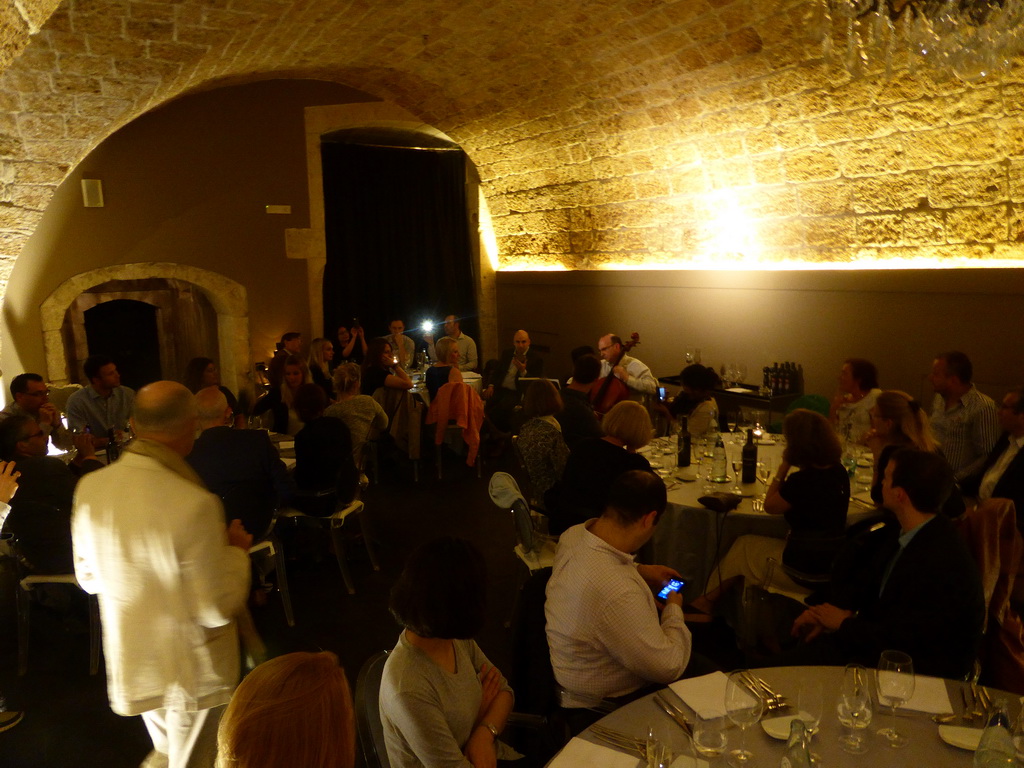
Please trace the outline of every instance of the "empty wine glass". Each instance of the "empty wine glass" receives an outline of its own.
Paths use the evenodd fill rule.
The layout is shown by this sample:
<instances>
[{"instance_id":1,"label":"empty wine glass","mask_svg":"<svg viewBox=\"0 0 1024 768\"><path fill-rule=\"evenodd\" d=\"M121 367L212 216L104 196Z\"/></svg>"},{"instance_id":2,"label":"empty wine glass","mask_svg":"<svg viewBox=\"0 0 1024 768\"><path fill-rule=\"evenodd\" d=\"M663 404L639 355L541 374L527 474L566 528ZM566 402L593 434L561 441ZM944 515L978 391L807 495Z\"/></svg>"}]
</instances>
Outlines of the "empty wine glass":
<instances>
[{"instance_id":1,"label":"empty wine glass","mask_svg":"<svg viewBox=\"0 0 1024 768\"><path fill-rule=\"evenodd\" d=\"M862 754L868 750L865 742L863 732L870 725L872 717L872 707L866 668L859 665L850 664L845 667L843 681L837 704L837 713L839 721L849 732L839 738L840 747L845 751L852 754Z\"/></svg>"},{"instance_id":2,"label":"empty wine glass","mask_svg":"<svg viewBox=\"0 0 1024 768\"><path fill-rule=\"evenodd\" d=\"M754 754L745 748L745 736L747 728L759 721L764 708L764 701L757 689L750 683L745 670L731 672L727 682L725 703L728 718L741 729L740 747L730 751L729 763L736 768L744 768L751 763Z\"/></svg>"},{"instance_id":3,"label":"empty wine glass","mask_svg":"<svg viewBox=\"0 0 1024 768\"><path fill-rule=\"evenodd\" d=\"M823 709L823 694L822 687L810 681L801 682L798 692L798 717L804 721L808 736L814 736L818 731Z\"/></svg>"},{"instance_id":4,"label":"empty wine glass","mask_svg":"<svg viewBox=\"0 0 1024 768\"><path fill-rule=\"evenodd\" d=\"M879 701L890 705L892 709L892 727L881 729L877 733L887 739L890 747L899 748L906 746L909 742L908 738L897 730L896 708L910 699L915 689L915 681L912 661L909 655L899 651L887 650L882 652L878 663L877 676L877 686Z\"/></svg>"},{"instance_id":5,"label":"empty wine glass","mask_svg":"<svg viewBox=\"0 0 1024 768\"><path fill-rule=\"evenodd\" d=\"M685 764L693 765L693 746L689 736L675 723L667 719L660 719L649 726L646 741L646 752L647 768L669 768L673 766L681 766Z\"/></svg>"}]
</instances>

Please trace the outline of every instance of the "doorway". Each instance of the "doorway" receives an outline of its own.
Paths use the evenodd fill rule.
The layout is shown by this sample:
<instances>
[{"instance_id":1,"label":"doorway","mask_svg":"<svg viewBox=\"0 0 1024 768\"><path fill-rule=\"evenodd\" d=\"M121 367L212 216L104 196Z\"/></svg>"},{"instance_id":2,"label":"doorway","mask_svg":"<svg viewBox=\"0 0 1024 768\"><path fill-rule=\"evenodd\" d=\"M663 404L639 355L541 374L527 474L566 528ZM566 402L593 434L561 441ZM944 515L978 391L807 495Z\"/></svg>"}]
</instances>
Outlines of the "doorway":
<instances>
[{"instance_id":1,"label":"doorway","mask_svg":"<svg viewBox=\"0 0 1024 768\"><path fill-rule=\"evenodd\" d=\"M91 355L106 355L115 361L123 384L137 390L144 385L162 378L159 337L156 306L141 301L126 299L115 299L95 306L83 312L87 345Z\"/></svg>"}]
</instances>

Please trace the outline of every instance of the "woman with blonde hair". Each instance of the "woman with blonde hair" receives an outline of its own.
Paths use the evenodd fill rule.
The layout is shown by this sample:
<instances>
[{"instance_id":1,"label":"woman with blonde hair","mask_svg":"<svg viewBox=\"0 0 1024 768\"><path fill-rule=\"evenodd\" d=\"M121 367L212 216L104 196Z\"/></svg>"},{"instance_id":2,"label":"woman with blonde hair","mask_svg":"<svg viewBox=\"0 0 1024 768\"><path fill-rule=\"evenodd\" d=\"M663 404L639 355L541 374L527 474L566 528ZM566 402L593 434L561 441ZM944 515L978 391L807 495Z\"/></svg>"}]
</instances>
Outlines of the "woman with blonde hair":
<instances>
[{"instance_id":1,"label":"woman with blonde hair","mask_svg":"<svg viewBox=\"0 0 1024 768\"><path fill-rule=\"evenodd\" d=\"M460 354L456 340L449 337L445 337L437 341L435 348L437 360L425 373L425 383L431 400L435 397L438 391L445 383L459 383L463 381L462 373L459 367Z\"/></svg>"},{"instance_id":2,"label":"woman with blonde hair","mask_svg":"<svg viewBox=\"0 0 1024 768\"><path fill-rule=\"evenodd\" d=\"M317 338L311 341L308 361L308 365L313 382L322 388L329 401L333 401L335 396L330 373L335 351L331 341L324 338Z\"/></svg>"},{"instance_id":3,"label":"woman with blonde hair","mask_svg":"<svg viewBox=\"0 0 1024 768\"><path fill-rule=\"evenodd\" d=\"M240 684L234 693L219 726L217 768L351 768L355 761L355 734L353 704L346 676L333 652L315 653L296 652L277 657L256 667Z\"/></svg>"},{"instance_id":4,"label":"woman with blonde hair","mask_svg":"<svg viewBox=\"0 0 1024 768\"><path fill-rule=\"evenodd\" d=\"M773 559L803 573L812 574L827 573L845 532L847 510L850 496L849 475L841 462L842 450L838 437L829 420L820 414L806 409L795 409L784 419L783 428L786 444L780 465L766 493L764 512L774 515L783 515L790 529L786 540L746 534L735 541L712 574L705 593L689 606L687 616L689 621L708 621L716 601L726 589L741 578L753 583L763 583L768 573L768 560ZM772 585L786 592L809 593L808 589L797 584L779 567L772 574ZM791 473L793 466L800 471Z\"/></svg>"},{"instance_id":5,"label":"woman with blonde hair","mask_svg":"<svg viewBox=\"0 0 1024 768\"><path fill-rule=\"evenodd\" d=\"M550 517L549 530L554 534L558 534L570 527L602 514L612 482L622 473L631 470L651 470L649 461L636 452L652 440L653 426L646 408L634 401L628 400L616 404L601 421L604 437L581 440L569 455L562 478L546 495L545 500Z\"/></svg>"},{"instance_id":6,"label":"woman with blonde hair","mask_svg":"<svg viewBox=\"0 0 1024 768\"><path fill-rule=\"evenodd\" d=\"M882 483L886 466L894 452L902 447L911 447L930 452L937 452L939 447L931 430L929 416L923 407L908 393L896 390L889 390L880 393L870 411L871 429L864 438L874 457L873 477L871 489L871 499L877 504L882 504ZM957 518L964 510L963 498L958 488L954 488L942 509L944 515Z\"/></svg>"},{"instance_id":7,"label":"woman with blonde hair","mask_svg":"<svg viewBox=\"0 0 1024 768\"><path fill-rule=\"evenodd\" d=\"M563 410L563 403L557 388L545 378L530 383L523 398L523 415L526 420L519 433L517 448L530 479L533 501L544 509L543 496L561 477L569 455L569 450L562 436L561 427L555 416Z\"/></svg>"},{"instance_id":8,"label":"woman with blonde hair","mask_svg":"<svg viewBox=\"0 0 1024 768\"><path fill-rule=\"evenodd\" d=\"M362 469L363 450L372 430L382 430L388 427L389 419L381 405L370 396L361 394L361 368L353 363L343 363L334 370L334 382L338 401L324 411L325 416L339 419L347 425L351 436L353 455L357 466Z\"/></svg>"}]
</instances>

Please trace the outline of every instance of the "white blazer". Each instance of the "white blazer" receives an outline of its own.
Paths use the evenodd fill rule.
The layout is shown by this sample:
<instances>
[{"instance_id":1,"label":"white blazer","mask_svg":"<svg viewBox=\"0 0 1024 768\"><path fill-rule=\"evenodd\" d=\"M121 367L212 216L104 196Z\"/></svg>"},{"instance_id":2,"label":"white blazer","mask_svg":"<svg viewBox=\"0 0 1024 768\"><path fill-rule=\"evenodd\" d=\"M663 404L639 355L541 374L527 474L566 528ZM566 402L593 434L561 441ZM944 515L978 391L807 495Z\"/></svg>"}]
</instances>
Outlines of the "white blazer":
<instances>
[{"instance_id":1,"label":"white blazer","mask_svg":"<svg viewBox=\"0 0 1024 768\"><path fill-rule=\"evenodd\" d=\"M124 716L158 709L196 711L227 703L238 679L239 647L234 617L242 608L248 595L250 566L247 553L227 543L224 513L218 498L149 457L128 452L110 466L83 477L77 486L72 523L76 575L84 590L99 596L111 710Z\"/></svg>"}]
</instances>

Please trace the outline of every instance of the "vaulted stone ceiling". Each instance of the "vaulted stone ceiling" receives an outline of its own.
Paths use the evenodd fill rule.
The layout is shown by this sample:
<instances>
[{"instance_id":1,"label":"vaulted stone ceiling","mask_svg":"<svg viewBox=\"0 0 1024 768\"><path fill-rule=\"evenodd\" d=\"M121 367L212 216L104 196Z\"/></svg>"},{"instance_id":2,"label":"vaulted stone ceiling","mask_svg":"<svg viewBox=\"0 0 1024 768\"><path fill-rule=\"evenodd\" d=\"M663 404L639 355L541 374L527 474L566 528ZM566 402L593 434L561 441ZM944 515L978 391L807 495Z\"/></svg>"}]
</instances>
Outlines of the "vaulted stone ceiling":
<instances>
[{"instance_id":1,"label":"vaulted stone ceiling","mask_svg":"<svg viewBox=\"0 0 1024 768\"><path fill-rule=\"evenodd\" d=\"M546 0L408 0L391 4L370 0L65 0L15 0L0 23L0 188L0 279L4 279L59 182L99 141L143 112L186 92L265 77L315 77L344 83L407 109L458 141L478 167L494 220L503 267L568 268L697 264L703 259L825 262L932 257L984 260L1016 258L1021 224L1024 89L1016 76L1003 83L968 86L907 74L852 82L827 70L800 35L807 6L797 0L603 0L564 4Z\"/></svg>"}]
</instances>

